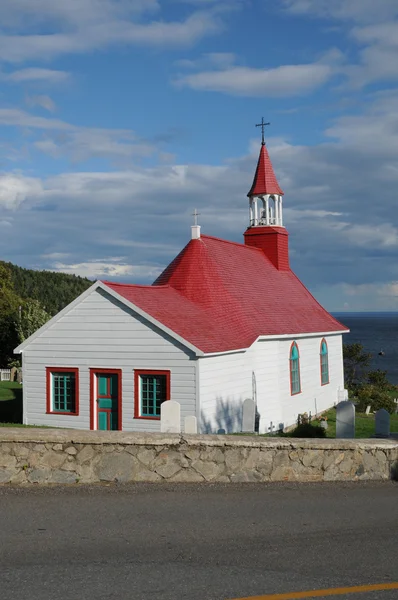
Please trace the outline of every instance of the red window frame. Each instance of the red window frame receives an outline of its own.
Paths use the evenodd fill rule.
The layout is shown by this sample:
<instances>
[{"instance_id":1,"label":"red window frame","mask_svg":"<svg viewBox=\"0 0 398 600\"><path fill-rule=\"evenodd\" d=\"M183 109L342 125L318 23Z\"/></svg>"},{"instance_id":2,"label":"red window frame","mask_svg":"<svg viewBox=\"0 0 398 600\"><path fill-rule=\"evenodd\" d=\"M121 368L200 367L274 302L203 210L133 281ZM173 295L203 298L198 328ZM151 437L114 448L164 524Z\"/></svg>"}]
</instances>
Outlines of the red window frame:
<instances>
[{"instance_id":1,"label":"red window frame","mask_svg":"<svg viewBox=\"0 0 398 600\"><path fill-rule=\"evenodd\" d=\"M75 367L46 367L46 414L59 415L75 416L79 416L79 369ZM57 372L64 373L73 373L75 376L75 412L61 411L54 411L52 405L52 374Z\"/></svg>"},{"instance_id":2,"label":"red window frame","mask_svg":"<svg viewBox=\"0 0 398 600\"><path fill-rule=\"evenodd\" d=\"M320 372L321 386L328 385L330 382L329 361L328 345L326 340L327 339L323 338L320 343ZM327 357L327 371L328 379L327 381L323 383L322 380L322 344L325 343L327 351L326 355Z\"/></svg>"},{"instance_id":3,"label":"red window frame","mask_svg":"<svg viewBox=\"0 0 398 600\"><path fill-rule=\"evenodd\" d=\"M141 375L161 375L166 376L166 401L170 400L171 396L171 374L170 370L154 370L138 369L134 371L134 418L137 419L150 420L154 420L159 421L161 417L153 416L142 416L140 413L140 397L139 390L140 388L139 379Z\"/></svg>"},{"instance_id":4,"label":"red window frame","mask_svg":"<svg viewBox=\"0 0 398 600\"><path fill-rule=\"evenodd\" d=\"M95 374L114 374L118 375L118 431L122 431L122 369L91 368L90 369L90 430L98 430L93 426L95 425L94 420L94 402L95 404L94 390Z\"/></svg>"},{"instance_id":5,"label":"red window frame","mask_svg":"<svg viewBox=\"0 0 398 600\"><path fill-rule=\"evenodd\" d=\"M291 344L289 352L289 362L290 384L290 390L291 396L300 394L302 393L301 378L301 374L300 355L299 348L296 342L295 341ZM299 390L295 392L293 392L292 380L292 351L293 347L296 347L298 356L298 372Z\"/></svg>"}]
</instances>

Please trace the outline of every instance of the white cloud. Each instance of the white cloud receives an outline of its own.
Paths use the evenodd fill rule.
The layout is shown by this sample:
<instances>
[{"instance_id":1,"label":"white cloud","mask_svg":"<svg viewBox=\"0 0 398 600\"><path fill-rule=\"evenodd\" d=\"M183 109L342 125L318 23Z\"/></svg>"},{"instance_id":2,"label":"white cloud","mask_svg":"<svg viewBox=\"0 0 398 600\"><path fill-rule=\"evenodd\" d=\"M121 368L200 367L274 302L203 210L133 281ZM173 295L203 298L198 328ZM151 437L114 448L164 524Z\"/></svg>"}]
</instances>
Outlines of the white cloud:
<instances>
[{"instance_id":1,"label":"white cloud","mask_svg":"<svg viewBox=\"0 0 398 600\"><path fill-rule=\"evenodd\" d=\"M147 280L151 282L160 274L161 270L149 265L132 265L124 263L118 263L116 258L108 258L110 259L99 260L70 264L59 262L55 262L51 270L57 271L65 273L78 275L82 277L93 278L123 278L127 276L134 277L143 280Z\"/></svg>"},{"instance_id":2,"label":"white cloud","mask_svg":"<svg viewBox=\"0 0 398 600\"><path fill-rule=\"evenodd\" d=\"M53 157L67 156L74 161L82 161L92 157L102 157L107 159L118 158L129 158L146 157L155 153L155 145L144 140L140 140L132 131L126 130L80 127L74 125L58 119L37 116L16 108L0 108L0 125L21 127L45 132L43 137L34 141L34 146L41 151ZM50 110L56 107L48 96L39 96L34 102Z\"/></svg>"},{"instance_id":3,"label":"white cloud","mask_svg":"<svg viewBox=\"0 0 398 600\"><path fill-rule=\"evenodd\" d=\"M70 74L66 71L46 69L44 68L32 67L30 68L22 69L9 73L0 73L0 78L9 81L17 83L23 82L38 81L49 83L60 83L70 79Z\"/></svg>"},{"instance_id":4,"label":"white cloud","mask_svg":"<svg viewBox=\"0 0 398 600\"><path fill-rule=\"evenodd\" d=\"M40 195L42 192L42 188L40 180L22 175L17 173L0 173L0 208L5 209L16 210L26 199L29 195L32 196Z\"/></svg>"},{"instance_id":5,"label":"white cloud","mask_svg":"<svg viewBox=\"0 0 398 600\"><path fill-rule=\"evenodd\" d=\"M193 74L179 76L176 80L176 84L198 90L213 91L242 96L268 96L272 97L298 95L311 91L322 85L332 77L333 71L332 67L326 64L314 63L312 64L284 65L276 68L256 68L235 66L222 70L206 71Z\"/></svg>"},{"instance_id":6,"label":"white cloud","mask_svg":"<svg viewBox=\"0 0 398 600\"><path fill-rule=\"evenodd\" d=\"M158 3L147 0L133 3L126 0L74 0L67 2L59 0L42 0L40 4L19 0L4 14L15 24L10 34L0 34L0 56L2 61L17 62L28 60L53 59L66 54L93 51L113 45L131 44L160 47L165 46L189 46L206 36L214 34L223 27L221 11L217 9L195 10L184 19L172 21L168 21L161 17L156 20L136 20L136 12L147 12L161 7ZM46 34L27 33L27 24L41 20L49 26ZM22 33L15 33L18 24ZM0 13L2 3L8 0L0 0ZM32 21L32 11L35 17Z\"/></svg>"},{"instance_id":7,"label":"white cloud","mask_svg":"<svg viewBox=\"0 0 398 600\"><path fill-rule=\"evenodd\" d=\"M377 22L391 19L398 15L398 6L396 0L297 0L282 0L282 5L290 12L296 14L307 14L324 18L334 18L340 20L349 20L362 23L373 22Z\"/></svg>"},{"instance_id":8,"label":"white cloud","mask_svg":"<svg viewBox=\"0 0 398 600\"><path fill-rule=\"evenodd\" d=\"M30 106L39 106L50 112L55 112L56 106L53 100L49 96L45 95L40 95L36 96L31 96L26 98L26 103Z\"/></svg>"}]
</instances>

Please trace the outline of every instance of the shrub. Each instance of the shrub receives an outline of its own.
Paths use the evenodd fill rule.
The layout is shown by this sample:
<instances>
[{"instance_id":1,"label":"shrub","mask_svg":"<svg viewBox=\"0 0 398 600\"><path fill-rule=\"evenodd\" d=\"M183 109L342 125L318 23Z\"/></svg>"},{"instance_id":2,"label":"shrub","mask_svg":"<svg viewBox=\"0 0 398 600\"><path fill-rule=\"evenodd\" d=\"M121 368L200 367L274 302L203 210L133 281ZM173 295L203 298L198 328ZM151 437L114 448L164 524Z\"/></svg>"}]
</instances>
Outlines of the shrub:
<instances>
[{"instance_id":1,"label":"shrub","mask_svg":"<svg viewBox=\"0 0 398 600\"><path fill-rule=\"evenodd\" d=\"M305 438L322 438L326 437L326 431L323 427L314 425L310 423L300 423L295 429L291 431L289 435L292 437Z\"/></svg>"},{"instance_id":2,"label":"shrub","mask_svg":"<svg viewBox=\"0 0 398 600\"><path fill-rule=\"evenodd\" d=\"M374 386L369 384L364 385L359 387L357 391L357 398L356 407L358 412L365 412L368 405L370 405L373 412L383 409L387 410L390 413L394 413L396 407L394 402L387 392Z\"/></svg>"}]
</instances>

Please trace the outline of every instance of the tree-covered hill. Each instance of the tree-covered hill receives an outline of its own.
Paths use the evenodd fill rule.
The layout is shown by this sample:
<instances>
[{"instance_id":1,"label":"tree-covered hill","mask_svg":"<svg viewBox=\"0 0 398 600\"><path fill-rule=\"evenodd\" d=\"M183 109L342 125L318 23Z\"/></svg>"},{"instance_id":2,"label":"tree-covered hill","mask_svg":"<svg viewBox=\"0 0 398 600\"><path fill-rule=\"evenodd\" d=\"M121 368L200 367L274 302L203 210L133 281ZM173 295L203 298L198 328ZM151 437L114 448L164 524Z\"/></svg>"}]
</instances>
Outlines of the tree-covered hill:
<instances>
[{"instance_id":1,"label":"tree-covered hill","mask_svg":"<svg viewBox=\"0 0 398 600\"><path fill-rule=\"evenodd\" d=\"M28 270L0 260L0 369L17 362L13 354L13 349L88 288L93 282L87 279L72 275L52 272Z\"/></svg>"},{"instance_id":2,"label":"tree-covered hill","mask_svg":"<svg viewBox=\"0 0 398 600\"><path fill-rule=\"evenodd\" d=\"M20 267L13 264L0 261L0 266L2 265L10 272L13 289L16 295L23 299L30 299L37 300L50 316L53 316L65 307L90 286L94 282L84 278L73 275L56 272L31 270Z\"/></svg>"}]
</instances>

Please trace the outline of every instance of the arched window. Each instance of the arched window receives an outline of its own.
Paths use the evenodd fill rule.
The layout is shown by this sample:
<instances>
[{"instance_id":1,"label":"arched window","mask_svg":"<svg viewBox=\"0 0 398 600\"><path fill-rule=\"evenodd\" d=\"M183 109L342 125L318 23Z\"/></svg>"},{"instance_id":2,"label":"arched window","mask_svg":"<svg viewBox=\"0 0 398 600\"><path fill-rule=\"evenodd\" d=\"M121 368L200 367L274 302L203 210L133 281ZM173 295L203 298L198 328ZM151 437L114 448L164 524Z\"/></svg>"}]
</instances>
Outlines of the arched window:
<instances>
[{"instance_id":1,"label":"arched window","mask_svg":"<svg viewBox=\"0 0 398 600\"><path fill-rule=\"evenodd\" d=\"M301 392L300 373L300 360L298 347L295 341L291 344L290 355L290 375L291 395L297 394Z\"/></svg>"},{"instance_id":2,"label":"arched window","mask_svg":"<svg viewBox=\"0 0 398 600\"><path fill-rule=\"evenodd\" d=\"M320 347L320 359L321 381L321 385L325 385L329 383L329 375L328 352L328 348L326 340L322 339Z\"/></svg>"}]
</instances>

